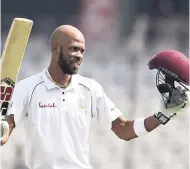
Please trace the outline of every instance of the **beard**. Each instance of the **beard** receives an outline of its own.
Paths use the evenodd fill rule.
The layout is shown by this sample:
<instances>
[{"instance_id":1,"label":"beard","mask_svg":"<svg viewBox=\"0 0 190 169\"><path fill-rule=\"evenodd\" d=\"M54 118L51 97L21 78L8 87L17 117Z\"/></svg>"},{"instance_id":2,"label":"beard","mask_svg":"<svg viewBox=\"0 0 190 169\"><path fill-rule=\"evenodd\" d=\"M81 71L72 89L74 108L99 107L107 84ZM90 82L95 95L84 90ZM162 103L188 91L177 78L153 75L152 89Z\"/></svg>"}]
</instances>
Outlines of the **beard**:
<instances>
[{"instance_id":1,"label":"beard","mask_svg":"<svg viewBox=\"0 0 190 169\"><path fill-rule=\"evenodd\" d=\"M66 59L65 55L63 54L62 50L61 50L58 62L59 66L63 72L64 73L69 75L73 75L78 73L78 69L74 67L72 67L72 62L68 62Z\"/></svg>"}]
</instances>

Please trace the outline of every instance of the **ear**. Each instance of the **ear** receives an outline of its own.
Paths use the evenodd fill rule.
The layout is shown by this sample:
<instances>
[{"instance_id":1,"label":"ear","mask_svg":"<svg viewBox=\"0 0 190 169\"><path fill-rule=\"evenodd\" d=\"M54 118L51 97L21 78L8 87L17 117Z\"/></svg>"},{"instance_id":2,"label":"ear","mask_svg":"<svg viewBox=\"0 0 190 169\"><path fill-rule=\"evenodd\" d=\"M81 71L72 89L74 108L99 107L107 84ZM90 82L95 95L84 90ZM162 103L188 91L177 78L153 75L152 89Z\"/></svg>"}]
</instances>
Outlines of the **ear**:
<instances>
[{"instance_id":1,"label":"ear","mask_svg":"<svg viewBox=\"0 0 190 169\"><path fill-rule=\"evenodd\" d=\"M60 52L60 47L56 44L52 44L52 48L51 46L52 50L52 52L56 54Z\"/></svg>"}]
</instances>

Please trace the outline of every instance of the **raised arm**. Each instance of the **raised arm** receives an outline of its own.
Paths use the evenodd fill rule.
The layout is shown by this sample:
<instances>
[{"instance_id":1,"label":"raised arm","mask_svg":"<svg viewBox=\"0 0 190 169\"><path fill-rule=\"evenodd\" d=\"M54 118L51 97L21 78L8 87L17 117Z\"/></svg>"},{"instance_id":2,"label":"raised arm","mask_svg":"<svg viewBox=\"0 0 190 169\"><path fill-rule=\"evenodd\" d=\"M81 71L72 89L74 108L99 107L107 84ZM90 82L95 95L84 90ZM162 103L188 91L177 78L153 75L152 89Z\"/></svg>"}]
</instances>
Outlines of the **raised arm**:
<instances>
[{"instance_id":1,"label":"raised arm","mask_svg":"<svg viewBox=\"0 0 190 169\"><path fill-rule=\"evenodd\" d=\"M190 94L188 91L187 97L187 101L181 104L167 109L163 106L163 110L164 111L155 113L154 115L147 118L138 118L135 120L126 120L125 117L121 116L112 122L112 131L121 139L128 141L135 138L140 136L145 135L155 129L161 124L165 125L167 122L179 113L182 113L188 111L189 107L189 102Z\"/></svg>"},{"instance_id":2,"label":"raised arm","mask_svg":"<svg viewBox=\"0 0 190 169\"><path fill-rule=\"evenodd\" d=\"M28 105L28 98L27 85L25 80L18 82L15 86L15 88L11 99L9 108L8 109L8 114L5 122L1 121L1 145L4 145L8 140L13 130L20 122L26 115L26 113ZM7 124L8 122L8 126ZM6 132L7 131L9 132Z\"/></svg>"},{"instance_id":3,"label":"raised arm","mask_svg":"<svg viewBox=\"0 0 190 169\"><path fill-rule=\"evenodd\" d=\"M146 134L151 131L158 127L160 124L153 115L149 117L144 119L145 118L139 118L135 120L126 120L126 118L122 116L120 116L120 117L113 121L112 124L112 131L121 139L128 141L137 137L141 135Z\"/></svg>"}]
</instances>

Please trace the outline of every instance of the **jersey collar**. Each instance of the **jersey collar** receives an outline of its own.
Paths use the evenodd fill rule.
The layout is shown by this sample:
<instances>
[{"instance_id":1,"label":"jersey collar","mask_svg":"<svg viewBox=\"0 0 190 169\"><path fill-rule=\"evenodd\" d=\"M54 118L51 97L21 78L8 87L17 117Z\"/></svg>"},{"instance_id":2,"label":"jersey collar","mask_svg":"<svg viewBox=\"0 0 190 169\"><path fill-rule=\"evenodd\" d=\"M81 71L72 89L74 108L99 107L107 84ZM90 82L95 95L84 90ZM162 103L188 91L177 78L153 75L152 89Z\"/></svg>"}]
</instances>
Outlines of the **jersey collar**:
<instances>
[{"instance_id":1,"label":"jersey collar","mask_svg":"<svg viewBox=\"0 0 190 169\"><path fill-rule=\"evenodd\" d=\"M48 90L50 90L56 88L61 88L55 84L48 76L50 76L49 71L48 73L48 69L44 69L42 73L42 78L44 82L44 83ZM75 89L78 83L77 80L77 75L72 75L71 83L69 85L65 90L68 90Z\"/></svg>"}]
</instances>

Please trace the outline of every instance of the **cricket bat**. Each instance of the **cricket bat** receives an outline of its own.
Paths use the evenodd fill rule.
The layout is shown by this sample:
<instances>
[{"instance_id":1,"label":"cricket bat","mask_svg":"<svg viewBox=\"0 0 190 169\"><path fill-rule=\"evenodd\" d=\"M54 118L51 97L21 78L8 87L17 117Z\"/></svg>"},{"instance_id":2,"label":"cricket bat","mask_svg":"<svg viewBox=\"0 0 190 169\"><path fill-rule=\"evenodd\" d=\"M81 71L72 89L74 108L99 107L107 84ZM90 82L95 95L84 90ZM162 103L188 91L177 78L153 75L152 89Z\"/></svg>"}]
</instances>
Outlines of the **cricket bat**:
<instances>
[{"instance_id":1,"label":"cricket bat","mask_svg":"<svg viewBox=\"0 0 190 169\"><path fill-rule=\"evenodd\" d=\"M5 119L6 117L10 101L14 88L15 84L17 81L18 76L20 68L24 55L25 51L33 25L33 21L28 19L22 18L14 18L4 46L0 63L0 101L1 119Z\"/></svg>"}]
</instances>

